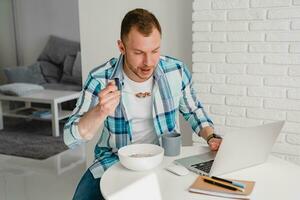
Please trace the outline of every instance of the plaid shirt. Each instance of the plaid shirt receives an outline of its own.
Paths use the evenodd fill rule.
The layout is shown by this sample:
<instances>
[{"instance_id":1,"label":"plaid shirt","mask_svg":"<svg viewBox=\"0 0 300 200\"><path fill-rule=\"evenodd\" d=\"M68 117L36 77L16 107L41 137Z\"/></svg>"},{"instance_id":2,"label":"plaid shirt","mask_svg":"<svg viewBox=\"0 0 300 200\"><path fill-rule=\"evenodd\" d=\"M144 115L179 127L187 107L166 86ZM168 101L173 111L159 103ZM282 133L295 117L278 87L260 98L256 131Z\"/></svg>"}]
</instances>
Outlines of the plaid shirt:
<instances>
[{"instance_id":1,"label":"plaid shirt","mask_svg":"<svg viewBox=\"0 0 300 200\"><path fill-rule=\"evenodd\" d=\"M78 123L81 117L98 103L98 93L107 85L110 80L115 80L118 88L121 92L121 97L120 102L115 111L113 116L109 116L105 119L102 133L94 151L95 155L95 160L90 169L95 178L101 177L105 170L118 161L118 157L117 153L118 149L131 143L132 137L132 118L131 113L127 112L126 105L130 104L127 93L122 93L123 83L124 79L123 74L123 56L121 55L118 59L114 58L101 66L96 68L90 72L84 85L81 95L78 100L76 107L64 128L64 141L70 148L85 141L80 135L78 131ZM202 128L208 126L213 126L213 122L209 119L197 97L192 85L192 80L191 75L186 66L180 61L170 57L165 56L161 56L154 73L154 84L152 93L153 103L152 109L153 125L159 139L161 134L175 131L179 131L179 111L189 123L195 132L199 133Z\"/></svg>"}]
</instances>

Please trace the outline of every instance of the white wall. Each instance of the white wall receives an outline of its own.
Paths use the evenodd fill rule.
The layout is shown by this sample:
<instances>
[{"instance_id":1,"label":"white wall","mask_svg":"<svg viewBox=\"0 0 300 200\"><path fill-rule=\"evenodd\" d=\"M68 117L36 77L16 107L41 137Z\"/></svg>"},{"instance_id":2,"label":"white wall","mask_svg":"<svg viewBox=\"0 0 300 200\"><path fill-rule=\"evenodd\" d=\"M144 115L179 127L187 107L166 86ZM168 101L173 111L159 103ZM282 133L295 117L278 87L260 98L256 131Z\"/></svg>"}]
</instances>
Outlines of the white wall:
<instances>
[{"instance_id":1,"label":"white wall","mask_svg":"<svg viewBox=\"0 0 300 200\"><path fill-rule=\"evenodd\" d=\"M93 68L105 62L112 57L118 56L117 41L119 37L121 20L128 11L137 7L146 8L154 13L161 23L163 35L162 44L162 53L176 57L185 61L190 67L192 62L192 29L192 23L191 19L192 11L192 0L153 0L149 1L143 0L112 0L108 1L102 0L79 0L80 29L83 70L83 80L87 77L88 72ZM181 126L185 135L184 140L184 144L191 143L191 129L185 124ZM88 146L88 155L92 154L91 152L96 141L95 139ZM88 163L94 158L88 158Z\"/></svg>"},{"instance_id":2,"label":"white wall","mask_svg":"<svg viewBox=\"0 0 300 200\"><path fill-rule=\"evenodd\" d=\"M0 3L0 84L4 82L4 77L1 71L1 68L7 66L15 65L16 63L15 43L14 42L14 29L13 25L12 8L11 0L1 0Z\"/></svg>"},{"instance_id":3,"label":"white wall","mask_svg":"<svg viewBox=\"0 0 300 200\"><path fill-rule=\"evenodd\" d=\"M192 38L191 24L192 0L185 1L175 0L161 0L163 1L155 0L150 1L132 0L123 1L121 0L113 0L109 1L101 0L79 0L80 20L80 30L82 47L83 65L84 65L83 76L86 77L90 69L107 61L109 58L118 56L119 52L117 48L117 41L119 38L121 21L123 17L129 10L139 7L148 9L154 13L161 23L163 33L162 48L162 53L172 55L184 60L187 64L191 65L191 36Z\"/></svg>"},{"instance_id":4,"label":"white wall","mask_svg":"<svg viewBox=\"0 0 300 200\"><path fill-rule=\"evenodd\" d=\"M80 41L79 27L78 1L74 0L1 0L0 3L0 84L4 83L4 76L2 73L1 68L15 66L17 65L16 44L18 47L17 49L19 57L20 65L25 65L34 63L42 51L48 39L49 35L55 35L64 38L77 41ZM16 21L16 25L14 30L13 17L13 10L15 11ZM16 43L15 42L14 35L16 31ZM12 2L14 2L15 8L12 7Z\"/></svg>"},{"instance_id":5,"label":"white wall","mask_svg":"<svg viewBox=\"0 0 300 200\"><path fill-rule=\"evenodd\" d=\"M11 0L1 0L0 3L0 54L0 66L7 65L15 64L15 59L14 32L14 28L12 24L13 19L12 12L12 7Z\"/></svg>"},{"instance_id":6,"label":"white wall","mask_svg":"<svg viewBox=\"0 0 300 200\"><path fill-rule=\"evenodd\" d=\"M252 126L279 120L287 120L273 151L276 155L300 164L300 66L300 0L195 0L193 4L193 69L194 81L198 84L197 89L216 125L218 130L222 134L239 127Z\"/></svg>"},{"instance_id":7,"label":"white wall","mask_svg":"<svg viewBox=\"0 0 300 200\"><path fill-rule=\"evenodd\" d=\"M43 49L50 34L54 35L71 40L80 41L79 28L78 1L74 0L15 0L16 19L17 29L17 39L19 42L20 50L20 54L21 64L30 64L34 62L37 58Z\"/></svg>"}]
</instances>

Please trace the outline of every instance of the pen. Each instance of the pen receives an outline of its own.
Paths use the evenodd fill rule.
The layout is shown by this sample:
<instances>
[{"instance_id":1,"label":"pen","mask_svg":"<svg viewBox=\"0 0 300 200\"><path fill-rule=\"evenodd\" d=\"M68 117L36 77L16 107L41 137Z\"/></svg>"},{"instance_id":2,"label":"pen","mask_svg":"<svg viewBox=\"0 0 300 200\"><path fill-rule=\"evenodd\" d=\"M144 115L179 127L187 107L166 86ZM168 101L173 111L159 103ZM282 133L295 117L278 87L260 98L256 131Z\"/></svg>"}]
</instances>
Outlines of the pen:
<instances>
[{"instance_id":1,"label":"pen","mask_svg":"<svg viewBox=\"0 0 300 200\"><path fill-rule=\"evenodd\" d=\"M210 178L217 180L218 180L229 183L241 188L245 188L245 185L242 183L238 182L225 179L213 176Z\"/></svg>"},{"instance_id":2,"label":"pen","mask_svg":"<svg viewBox=\"0 0 300 200\"><path fill-rule=\"evenodd\" d=\"M218 186L222 187L227 189L236 191L237 190L241 192L244 192L244 189L241 188L228 183L219 181L211 178L209 177L204 176L202 177L204 181L205 182Z\"/></svg>"},{"instance_id":3,"label":"pen","mask_svg":"<svg viewBox=\"0 0 300 200\"><path fill-rule=\"evenodd\" d=\"M233 187L227 185L221 184L220 183L205 179L204 178L204 182L205 182L219 186L230 190L236 191L237 189Z\"/></svg>"}]
</instances>

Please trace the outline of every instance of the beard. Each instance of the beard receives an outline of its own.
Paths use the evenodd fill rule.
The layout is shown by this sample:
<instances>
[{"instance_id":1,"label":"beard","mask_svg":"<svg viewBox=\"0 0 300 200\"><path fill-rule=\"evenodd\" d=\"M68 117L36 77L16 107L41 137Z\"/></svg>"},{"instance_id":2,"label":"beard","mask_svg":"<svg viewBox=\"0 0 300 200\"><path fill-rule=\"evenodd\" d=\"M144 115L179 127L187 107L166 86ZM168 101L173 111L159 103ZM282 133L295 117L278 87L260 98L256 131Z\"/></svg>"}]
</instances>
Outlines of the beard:
<instances>
[{"instance_id":1,"label":"beard","mask_svg":"<svg viewBox=\"0 0 300 200\"><path fill-rule=\"evenodd\" d=\"M140 82L148 80L153 74L155 67L156 66L149 66L145 65L141 66L134 66L129 63L125 53L124 67L128 70L126 71L130 73L128 74L126 73L130 78L138 82ZM138 80L135 79L137 78Z\"/></svg>"}]
</instances>

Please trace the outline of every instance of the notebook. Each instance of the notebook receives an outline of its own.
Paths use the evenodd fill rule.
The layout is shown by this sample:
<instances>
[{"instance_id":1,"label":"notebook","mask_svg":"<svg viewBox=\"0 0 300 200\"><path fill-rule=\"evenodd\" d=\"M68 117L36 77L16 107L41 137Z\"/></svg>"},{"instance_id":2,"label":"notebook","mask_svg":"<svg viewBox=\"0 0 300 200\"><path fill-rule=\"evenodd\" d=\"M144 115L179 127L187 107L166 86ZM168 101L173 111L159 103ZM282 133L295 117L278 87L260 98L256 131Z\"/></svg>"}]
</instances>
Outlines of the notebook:
<instances>
[{"instance_id":1,"label":"notebook","mask_svg":"<svg viewBox=\"0 0 300 200\"><path fill-rule=\"evenodd\" d=\"M174 162L184 166L190 170L198 174L203 175L219 175L256 165L263 163L267 158L282 128L284 124L284 121L278 121L280 122L271 123L255 127L242 128L241 130L231 132L226 134L217 152L210 152L187 157L175 160Z\"/></svg>"},{"instance_id":2,"label":"notebook","mask_svg":"<svg viewBox=\"0 0 300 200\"><path fill-rule=\"evenodd\" d=\"M238 180L233 180L244 184L245 185L245 189L243 192L239 191L235 191L224 188L211 184L204 182L203 176L198 176L194 183L189 187L189 191L195 193L205 194L207 195L223 197L229 198L244 199L250 199L250 195L253 190L255 184L256 183L252 181ZM229 179L232 180L234 179Z\"/></svg>"}]
</instances>

